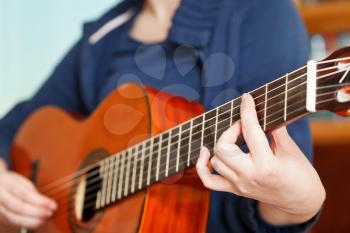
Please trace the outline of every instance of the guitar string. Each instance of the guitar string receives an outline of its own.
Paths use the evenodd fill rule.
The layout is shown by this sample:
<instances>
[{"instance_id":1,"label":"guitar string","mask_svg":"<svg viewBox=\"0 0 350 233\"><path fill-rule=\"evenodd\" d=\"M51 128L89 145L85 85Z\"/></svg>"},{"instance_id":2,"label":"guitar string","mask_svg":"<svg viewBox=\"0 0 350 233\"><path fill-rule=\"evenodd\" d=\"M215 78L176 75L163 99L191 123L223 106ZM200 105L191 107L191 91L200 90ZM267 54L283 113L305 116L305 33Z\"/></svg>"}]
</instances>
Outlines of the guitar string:
<instances>
[{"instance_id":1,"label":"guitar string","mask_svg":"<svg viewBox=\"0 0 350 233\"><path fill-rule=\"evenodd\" d=\"M95 205L95 202L88 202L87 205L84 206L83 210L87 209ZM318 104L327 102L337 99L335 98L330 98L325 100L319 101L315 104ZM304 106L305 108L304 104L302 107L295 110L289 113L290 115L302 110L304 110ZM72 205L68 207L67 211L73 211L74 209L74 205L73 207ZM57 213L56 211L54 216L56 217L64 213L59 211ZM182 161L181 164L181 166L185 165L186 166L187 161ZM70 203L69 202L73 200L68 198L69 199L67 203L65 203L67 207ZM128 195L127 195L119 199L118 197L118 200L122 200L124 198L128 196ZM142 187L141 190L139 190L135 191L135 193L140 191L146 187ZM198 151L199 153L200 148L197 148L194 152ZM281 120L284 117L280 117ZM175 166L171 167L174 168L174 167ZM131 195L131 193L128 194ZM114 204L112 203L111 203L109 204ZM134 194L133 192L132 194ZM107 207L106 205L105 207ZM61 207L60 209L62 209ZM65 213L67 212L63 212Z\"/></svg>"},{"instance_id":2,"label":"guitar string","mask_svg":"<svg viewBox=\"0 0 350 233\"><path fill-rule=\"evenodd\" d=\"M274 114L270 114L268 117L269 117ZM125 169L123 167L120 169ZM324 95L326 93L321 94ZM146 171L142 173L148 172ZM134 162L135 164L135 159ZM171 162L173 162L172 160ZM329 87L328 86L328 88L329 88ZM333 93L333 92L332 91L332 93ZM319 96L320 96L320 95L319 94ZM163 167L163 166L162 165L162 167ZM112 174L111 173L111 175L112 175ZM130 175L129 176L130 178ZM143 182L143 181L142 180L142 182Z\"/></svg>"},{"instance_id":3,"label":"guitar string","mask_svg":"<svg viewBox=\"0 0 350 233\"><path fill-rule=\"evenodd\" d=\"M59 184L64 182L64 180L68 180L69 183L71 178L75 176L82 175L80 174L94 168L86 168L86 169L79 171L75 173L62 178L58 180L57 181L47 185L48 186L43 187L43 190L46 191L47 191L48 187L53 186L58 186ZM288 84L296 80L298 80L307 74L304 74L297 77L289 82L288 83ZM289 74L293 74L305 68L307 66L304 66L296 70ZM321 69L318 69L318 72L324 71L325 69L329 69L329 67ZM280 79L287 77L285 76L279 77L281 78L274 80L276 81ZM338 66L332 66L335 68ZM263 95L260 95L260 96L256 98L258 98ZM276 88L274 89L276 89L280 87L280 86ZM341 60L345 60L343 59L338 59ZM280 85L282 86L286 85L284 84L285 85ZM271 91L273 91L272 89Z\"/></svg>"},{"instance_id":4,"label":"guitar string","mask_svg":"<svg viewBox=\"0 0 350 233\"><path fill-rule=\"evenodd\" d=\"M284 84L278 87L273 89L272 91L273 91L286 85ZM280 95L284 93L280 93L274 96L270 99L268 100L270 100L278 96L279 95ZM293 88L297 87L305 83L301 83L294 87ZM226 112L220 113L220 115L218 115L218 117L223 114L226 114L227 110ZM209 119L205 122L203 123L205 123L212 120L214 118L210 118L212 119ZM261 97L263 95L258 96L260 97L256 97L256 99ZM257 105L257 106L261 104L262 104L262 102ZM318 78L323 78L323 76L322 76ZM288 91L292 90L292 88L288 90ZM239 107L240 106L236 106L235 108ZM341 72L343 71L339 71L337 72ZM194 126L195 128L198 124L195 126ZM91 168L88 170L92 169L94 168ZM273 106L276 105L275 103ZM67 181L69 182L72 180ZM272 107L271 105L270 107ZM52 191L51 189L50 191Z\"/></svg>"},{"instance_id":5,"label":"guitar string","mask_svg":"<svg viewBox=\"0 0 350 233\"><path fill-rule=\"evenodd\" d=\"M148 173L147 169L145 172L144 170L142 176L146 178L144 179L142 179L142 184L149 178L145 176L144 175ZM89 195L89 191L86 195L86 199L85 200L89 201L90 197L94 197L96 196ZM293 114L295 112L300 110L300 108L289 113L289 115ZM329 94L335 93L335 91L337 90L335 90L331 92L326 93ZM185 161L186 162L187 161L181 160L181 167ZM165 164L166 163L162 163L161 167L163 168ZM317 97L326 95L324 93L323 93ZM123 189L123 185L124 187L126 183L125 180L122 186ZM227 128L227 126L225 127L226 126L222 127L221 126L220 130L223 128ZM171 162L172 162L177 158L172 158ZM90 193L91 195L91 187L89 187ZM93 185L92 189L95 190L95 187ZM270 122L267 124L271 124L274 122ZM202 140L200 139L196 139L196 141ZM86 187L89 185L91 185L91 183L89 184L87 184ZM128 175L130 179L130 172ZM108 190L108 192L112 191L113 190ZM323 102L321 101L317 102L319 103ZM120 168L125 170L125 166L124 168ZM170 151L173 152L174 152L174 150ZM173 166L170 169L175 167ZM108 173L107 176L110 176ZM134 177L137 178L138 176ZM101 178L97 179L100 180ZM128 193L130 194L129 190ZM109 167L108 164L107 167ZM128 182L129 184L131 183L129 182ZM93 181L92 184L94 183ZM98 186L100 187L99 184ZM299 102L301 102L300 100ZM304 104L303 105L304 107ZM213 142L212 143L213 145ZM134 164L135 166L135 163ZM130 186L131 188L131 185Z\"/></svg>"},{"instance_id":6,"label":"guitar string","mask_svg":"<svg viewBox=\"0 0 350 233\"><path fill-rule=\"evenodd\" d=\"M288 84L294 81L298 80L306 75L307 74L302 74L304 75L301 75L295 78L289 82L288 83ZM297 72L303 69L304 68L306 67L304 66L291 73L290 74L296 73ZM323 71L323 69L318 69L318 73L319 72ZM42 188L45 192L46 186ZM284 76L283 76L280 78L278 79L285 78L285 76ZM61 179L69 178L70 177L65 177ZM72 174L73 177L76 174ZM47 186L51 186L51 184L47 185ZM286 85L284 84L282 85L280 86L282 86ZM279 79L274 80L276 81ZM338 71L341 72L343 71ZM257 97L258 98L261 96ZM93 168L88 168L91 169ZM334 67L336 67L335 65ZM279 88L278 86L277 88Z\"/></svg>"},{"instance_id":7,"label":"guitar string","mask_svg":"<svg viewBox=\"0 0 350 233\"><path fill-rule=\"evenodd\" d=\"M168 138L166 139L165 139L161 142L159 142L155 145L152 146L159 146L165 142L172 139L173 138ZM218 113L218 117L220 117L225 114L226 114L231 111L229 109L228 111L222 112L219 115ZM213 120L216 117L211 117L213 118L207 119L207 120L203 122L204 124L209 122ZM270 100L274 99L274 98L279 96L280 95L285 93L278 93L278 94L269 99ZM302 84L298 84L298 85L288 90L288 91L292 91L295 87L299 87L300 85L304 84L303 82ZM191 129L187 129L183 131L182 134L185 133L189 133L187 132ZM94 173L90 173L88 174L93 175L99 172L97 169ZM199 126L201 123L194 125L193 126L192 128ZM274 104L267 109L269 109L275 106L277 104ZM149 147L145 147L144 150L150 149ZM172 137L178 136L178 134L174 134L176 135L172 135ZM239 115L239 113L235 114L232 117ZM260 103L256 105L258 106L262 104L264 103ZM205 130L211 127L213 126L208 126L210 127L205 128ZM186 138L182 138L182 140L183 140L189 137L184 137ZM138 155L142 154L140 153L142 152L138 152ZM262 111L258 111L259 114ZM52 193L49 194L52 195ZM279 103L281 102L276 102ZM235 109L237 108L236 106Z\"/></svg>"},{"instance_id":8,"label":"guitar string","mask_svg":"<svg viewBox=\"0 0 350 233\"><path fill-rule=\"evenodd\" d=\"M323 87L326 88L330 88L328 87ZM337 85L333 85L331 86L335 86ZM321 88L320 87L320 89L321 89Z\"/></svg>"},{"instance_id":9,"label":"guitar string","mask_svg":"<svg viewBox=\"0 0 350 233\"><path fill-rule=\"evenodd\" d=\"M132 164L129 165L135 167L135 163L137 165L138 162L145 159L145 157L143 158L138 158L135 162L135 157L140 157L141 153L140 153L133 155L134 159L132 160ZM97 177L87 182L86 187L102 179L101 177ZM179 146L175 149L170 151L170 153L176 152L188 146L189 145L184 145L180 147ZM335 89L334 91L320 94L317 96L320 97L335 93ZM293 108L294 105L304 101L305 100L300 100L289 106ZM225 127L226 130L228 128L225 124L225 126L218 128L217 132L218 131L222 131ZM273 116L284 110L281 110L269 115L267 116L269 117ZM116 159L112 157L111 157L109 162L113 162L113 169L114 167L115 161L111 161ZM170 161L168 162L176 162L173 160L177 160L177 157L172 157ZM142 174L142 176L147 175L148 171L149 170L144 170ZM268 125L274 123L274 122L279 119L277 117L275 120L268 122ZM127 165L119 167L120 170L125 170L126 166ZM141 174L137 173L135 177L137 181ZM159 165L163 169L165 164L166 166L166 162ZM208 138L206 137L210 137L213 135L206 135L208 136L204 136L204 140ZM171 146L178 145L178 142L176 142L170 145ZM228 120L230 119L226 119L219 122L221 123ZM202 132L197 132L193 135L197 135L201 133ZM178 141L182 141L187 138L182 138ZM146 179L143 179L142 182L147 181L147 176ZM208 129L213 126L205 128ZM110 164L106 166L109 168ZM150 154L154 155L154 152ZM201 138L197 139L195 140L201 140L199 139ZM130 177L131 173L130 175L129 173L129 179ZM124 160L128 160L127 158ZM279 102L282 103L282 101ZM110 175L109 173L108 176Z\"/></svg>"},{"instance_id":10,"label":"guitar string","mask_svg":"<svg viewBox=\"0 0 350 233\"><path fill-rule=\"evenodd\" d=\"M96 182L101 180L101 177L94 177L93 179L88 181L86 185L86 187ZM143 158L137 158L135 161L135 158L130 166L133 166L142 160L146 160L148 156L144 156ZM89 173L89 176L92 177L99 174L99 170L98 172L95 172ZM124 164L123 166L118 166L118 169L121 170L125 169L127 165ZM142 153L142 152L141 152L134 154L133 158L134 157L140 157ZM198 135L202 132L195 132L191 137L193 137ZM183 145L179 148L180 150L188 146L188 144L184 145ZM218 127L218 131L222 130L222 129L227 127L225 126L224 126L219 128ZM189 137L184 137L186 138L181 138L180 141L182 141L188 139ZM212 125L212 126L207 127L203 130L207 130L214 126ZM159 166L163 168L166 163L159 164L161 165ZM139 174L140 176L139 172L135 178L135 180L138 180ZM227 121L227 119L226 119L219 122L217 123L219 124L225 121ZM170 158L172 159L168 163L173 162L175 158ZM290 106L291 107L297 103L301 103L300 99L299 102L297 102ZM204 137L204 141L207 137L209 137L212 135L208 135ZM268 115L268 117L277 114L275 113ZM177 143L173 143L169 145L171 146L170 147L175 145ZM111 156L110 160L115 160L115 158ZM143 175L148 172L149 171L143 171ZM167 139L165 144L169 144L168 139ZM170 153L172 153L176 150L171 150ZM123 161L128 160L126 157ZM154 152L150 153L150 154L154 155ZM201 140L196 138L196 141ZM110 165L106 165L107 168ZM70 183L69 188L71 185ZM279 102L282 103L282 101ZM58 198L57 195L56 198ZM129 177L130 179L130 174Z\"/></svg>"}]
</instances>

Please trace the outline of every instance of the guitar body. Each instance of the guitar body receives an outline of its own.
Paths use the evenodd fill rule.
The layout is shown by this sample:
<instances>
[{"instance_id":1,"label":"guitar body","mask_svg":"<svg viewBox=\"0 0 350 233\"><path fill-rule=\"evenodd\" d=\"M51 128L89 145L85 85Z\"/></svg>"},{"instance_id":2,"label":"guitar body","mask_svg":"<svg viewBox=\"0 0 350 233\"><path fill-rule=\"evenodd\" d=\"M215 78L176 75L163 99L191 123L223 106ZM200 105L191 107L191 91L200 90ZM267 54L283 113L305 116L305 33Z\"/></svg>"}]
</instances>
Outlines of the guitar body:
<instances>
[{"instance_id":1,"label":"guitar body","mask_svg":"<svg viewBox=\"0 0 350 233\"><path fill-rule=\"evenodd\" d=\"M46 107L34 113L23 125L15 138L12 150L13 169L29 178L34 177L38 190L56 200L59 208L49 222L34 232L39 233L107 233L120 232L124 233L135 232L180 232L193 233L204 232L206 228L209 205L209 191L202 187L194 170L188 170L184 173L171 177L129 197L96 214L88 221L83 221L79 215L75 202L79 197L77 180L67 180L59 188L50 186L85 167L163 131L170 128L203 112L203 108L198 104L135 84L125 84L110 95L88 119L75 118L55 107Z\"/></svg>"}]
</instances>

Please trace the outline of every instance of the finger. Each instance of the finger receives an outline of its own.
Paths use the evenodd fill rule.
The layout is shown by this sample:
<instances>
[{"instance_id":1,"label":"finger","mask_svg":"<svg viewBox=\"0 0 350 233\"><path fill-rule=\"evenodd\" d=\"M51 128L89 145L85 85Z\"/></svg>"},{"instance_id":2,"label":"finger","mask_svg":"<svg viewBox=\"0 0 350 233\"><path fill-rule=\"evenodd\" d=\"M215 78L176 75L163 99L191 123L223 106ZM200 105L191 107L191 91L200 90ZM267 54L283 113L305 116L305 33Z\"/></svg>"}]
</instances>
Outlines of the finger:
<instances>
[{"instance_id":1,"label":"finger","mask_svg":"<svg viewBox=\"0 0 350 233\"><path fill-rule=\"evenodd\" d=\"M285 147L288 146L292 143L293 144L294 144L292 139L289 134L286 127L285 126L281 126L283 127L280 127L271 131L270 134L273 141L277 149L287 148Z\"/></svg>"},{"instance_id":2,"label":"finger","mask_svg":"<svg viewBox=\"0 0 350 233\"><path fill-rule=\"evenodd\" d=\"M247 144L253 158L258 158L268 153L265 152L272 152L269 146L268 141L258 121L257 114L253 97L249 94L245 94L242 96L241 111L241 118L242 130L244 138Z\"/></svg>"},{"instance_id":3,"label":"finger","mask_svg":"<svg viewBox=\"0 0 350 233\"><path fill-rule=\"evenodd\" d=\"M233 145L231 144L235 145L236 142L241 133L241 122L242 121L238 120L228 129L223 132L218 141L218 143L220 142L229 144Z\"/></svg>"},{"instance_id":4,"label":"finger","mask_svg":"<svg viewBox=\"0 0 350 233\"><path fill-rule=\"evenodd\" d=\"M25 177L17 173L12 173L15 179L19 181L17 182L22 182L20 183L29 189L32 190L36 190L36 189L33 183Z\"/></svg>"},{"instance_id":5,"label":"finger","mask_svg":"<svg viewBox=\"0 0 350 233\"><path fill-rule=\"evenodd\" d=\"M221 176L212 174L209 168L208 169L208 164L210 156L210 152L209 151L206 147L202 147L199 158L196 165L197 172L202 182L205 187L212 190L219 191L232 192L232 186L230 182L226 179Z\"/></svg>"},{"instance_id":6,"label":"finger","mask_svg":"<svg viewBox=\"0 0 350 233\"><path fill-rule=\"evenodd\" d=\"M52 215L52 211L48 209L31 205L30 203L27 203L18 198L14 195L12 195L5 191L1 192L1 199L4 200L3 205L9 211L19 215L22 215L30 217L39 218L47 218L51 216ZM31 190L27 192L34 192Z\"/></svg>"},{"instance_id":7,"label":"finger","mask_svg":"<svg viewBox=\"0 0 350 233\"><path fill-rule=\"evenodd\" d=\"M214 156L210 161L214 170L219 174L224 177L230 181L234 183L236 183L239 177L237 173L231 168L228 166L216 156Z\"/></svg>"},{"instance_id":8,"label":"finger","mask_svg":"<svg viewBox=\"0 0 350 233\"><path fill-rule=\"evenodd\" d=\"M21 185L17 185L11 189L11 193L19 198L23 201L35 206L52 210L56 210L57 209L57 205L54 200L52 200L39 193L35 190L28 191L28 190L23 187L19 186Z\"/></svg>"},{"instance_id":9,"label":"finger","mask_svg":"<svg viewBox=\"0 0 350 233\"><path fill-rule=\"evenodd\" d=\"M215 153L216 158L217 157L230 168L234 170L238 175L242 173L243 170L247 170L250 162L251 162L251 157L250 155L243 152L238 146L230 144L226 144L219 141L215 147L214 151Z\"/></svg>"},{"instance_id":10,"label":"finger","mask_svg":"<svg viewBox=\"0 0 350 233\"><path fill-rule=\"evenodd\" d=\"M19 227L23 227L27 228L32 229L39 227L40 225L44 223L45 220L39 218L35 218L26 216L23 216L13 213L2 206L0 206L0 211L2 214L7 220L9 222Z\"/></svg>"}]
</instances>

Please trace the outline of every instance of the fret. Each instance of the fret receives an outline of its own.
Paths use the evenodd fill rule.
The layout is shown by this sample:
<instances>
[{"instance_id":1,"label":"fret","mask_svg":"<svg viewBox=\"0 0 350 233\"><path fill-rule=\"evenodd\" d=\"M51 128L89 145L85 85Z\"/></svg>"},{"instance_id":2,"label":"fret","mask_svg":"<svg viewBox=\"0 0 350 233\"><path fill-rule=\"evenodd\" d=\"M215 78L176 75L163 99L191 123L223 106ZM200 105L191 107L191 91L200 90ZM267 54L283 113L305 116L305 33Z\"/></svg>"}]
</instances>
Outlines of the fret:
<instances>
[{"instance_id":1,"label":"fret","mask_svg":"<svg viewBox=\"0 0 350 233\"><path fill-rule=\"evenodd\" d=\"M266 126L265 130L269 130L273 124L279 123L283 123L284 115L284 109L286 105L285 102L285 93L284 95L285 87L285 78L281 78L272 82L268 84L267 103L266 101L267 106L266 115L267 113L266 120Z\"/></svg>"},{"instance_id":2,"label":"fret","mask_svg":"<svg viewBox=\"0 0 350 233\"><path fill-rule=\"evenodd\" d=\"M306 74L302 77L296 77L295 74L289 74L288 79L289 79L288 86L288 100L287 98L286 120L288 121L294 118L295 116L296 110L300 109L301 105L305 104L305 110L306 108Z\"/></svg>"},{"instance_id":3,"label":"fret","mask_svg":"<svg viewBox=\"0 0 350 233\"><path fill-rule=\"evenodd\" d=\"M141 189L147 185L147 181L148 177L147 178L148 172L149 159L151 148L151 140L147 140L145 143L144 150L144 157L143 162L144 160L144 166L142 170L142 174L143 174L142 180Z\"/></svg>"},{"instance_id":4,"label":"fret","mask_svg":"<svg viewBox=\"0 0 350 233\"><path fill-rule=\"evenodd\" d=\"M160 157L159 174L159 179L166 177L167 158L168 153L169 139L169 131L164 133L163 133L162 137L162 141L160 149Z\"/></svg>"},{"instance_id":5,"label":"fret","mask_svg":"<svg viewBox=\"0 0 350 233\"><path fill-rule=\"evenodd\" d=\"M139 188L139 184L138 183L140 179L141 173L140 174L142 159L144 145L143 144L139 144L137 147L136 152L136 156L135 161L136 167L135 184L135 190L136 192Z\"/></svg>"},{"instance_id":6,"label":"fret","mask_svg":"<svg viewBox=\"0 0 350 233\"><path fill-rule=\"evenodd\" d=\"M101 207L101 200L102 198L101 193L102 193L101 189L100 189L97 194L96 203L96 209L102 208ZM99 175L101 180L103 181L104 164L104 160L103 159L100 163L99 168Z\"/></svg>"},{"instance_id":7,"label":"fret","mask_svg":"<svg viewBox=\"0 0 350 233\"><path fill-rule=\"evenodd\" d=\"M209 151L210 149L211 151L214 144L215 139L214 138L215 130L216 126L215 121L216 123L216 110L212 110L205 114L204 124L205 126L204 134L205 136L204 145L208 147Z\"/></svg>"},{"instance_id":8,"label":"fret","mask_svg":"<svg viewBox=\"0 0 350 233\"><path fill-rule=\"evenodd\" d=\"M231 118L231 104L230 102L223 105L218 108L217 127L217 135L219 136L230 127L231 123L230 116Z\"/></svg>"},{"instance_id":9,"label":"fret","mask_svg":"<svg viewBox=\"0 0 350 233\"><path fill-rule=\"evenodd\" d=\"M218 131L217 133L218 121L218 108L216 108L215 111L215 123L214 138L214 145L215 145L217 141L217 137Z\"/></svg>"},{"instance_id":10,"label":"fret","mask_svg":"<svg viewBox=\"0 0 350 233\"><path fill-rule=\"evenodd\" d=\"M109 163L109 168L107 187L106 201L106 205L110 204L111 199L112 187L113 171L114 171L113 167L114 165L113 161L114 157L113 156L109 158L108 157Z\"/></svg>"},{"instance_id":11,"label":"fret","mask_svg":"<svg viewBox=\"0 0 350 233\"><path fill-rule=\"evenodd\" d=\"M288 101L287 103L288 97L288 74L287 72L285 79L285 88L284 103L284 122L288 121L287 120L287 107L288 105L287 106Z\"/></svg>"},{"instance_id":12,"label":"fret","mask_svg":"<svg viewBox=\"0 0 350 233\"><path fill-rule=\"evenodd\" d=\"M114 165L114 176L113 180L112 197L112 202L115 202L116 201L117 187L118 178L119 168L119 164L120 156L118 155L115 156Z\"/></svg>"},{"instance_id":13,"label":"fret","mask_svg":"<svg viewBox=\"0 0 350 233\"><path fill-rule=\"evenodd\" d=\"M108 176L109 160L107 159L102 160L104 161L103 179L102 191L101 196L101 207L104 207L106 203L106 196L107 188Z\"/></svg>"},{"instance_id":14,"label":"fret","mask_svg":"<svg viewBox=\"0 0 350 233\"><path fill-rule=\"evenodd\" d=\"M151 166L150 183L152 183L156 181L156 179L157 167L159 151L160 151L159 148L160 147L159 143L160 141L160 137L156 137L154 138L152 144L153 142L152 157Z\"/></svg>"},{"instance_id":15,"label":"fret","mask_svg":"<svg viewBox=\"0 0 350 233\"><path fill-rule=\"evenodd\" d=\"M150 141L150 146L149 157L148 164L147 179L147 185L150 185L151 177L151 168L153 157L153 146L154 148L153 141L154 141L152 137Z\"/></svg>"},{"instance_id":16,"label":"fret","mask_svg":"<svg viewBox=\"0 0 350 233\"><path fill-rule=\"evenodd\" d=\"M184 123L186 124L181 125L181 138L179 141L179 146L180 150L179 155L180 153L179 169L185 168L187 163L186 161L188 160L189 144L190 131L190 127L191 123L190 122Z\"/></svg>"},{"instance_id":17,"label":"fret","mask_svg":"<svg viewBox=\"0 0 350 233\"><path fill-rule=\"evenodd\" d=\"M234 101L232 101L234 100L230 101L230 125L232 126L234 122L233 121L233 109L235 106L234 105Z\"/></svg>"},{"instance_id":18,"label":"fret","mask_svg":"<svg viewBox=\"0 0 350 233\"><path fill-rule=\"evenodd\" d=\"M265 132L266 130L266 126L267 110L267 102L268 88L268 84L266 84L265 87L265 94L264 109L264 121L263 128Z\"/></svg>"},{"instance_id":19,"label":"fret","mask_svg":"<svg viewBox=\"0 0 350 233\"><path fill-rule=\"evenodd\" d=\"M161 156L162 146L161 146L163 142L162 141L162 135L159 136L158 151L157 163L156 174L156 181L159 181L160 167L160 160Z\"/></svg>"},{"instance_id":20,"label":"fret","mask_svg":"<svg viewBox=\"0 0 350 233\"><path fill-rule=\"evenodd\" d=\"M190 130L189 135L188 139L189 137L189 143L188 150L187 155L188 153L187 161L187 165L189 168L190 164L191 155L190 151L191 153L192 138L192 134L193 122L191 119L190 124L190 128L189 128Z\"/></svg>"},{"instance_id":21,"label":"fret","mask_svg":"<svg viewBox=\"0 0 350 233\"><path fill-rule=\"evenodd\" d=\"M166 158L166 164L165 177L168 177L169 173L169 161L170 155L171 141L171 137L172 131L169 131L169 136L167 149Z\"/></svg>"},{"instance_id":22,"label":"fret","mask_svg":"<svg viewBox=\"0 0 350 233\"><path fill-rule=\"evenodd\" d=\"M264 123L265 99L265 92L266 86L264 86L257 89L250 93L253 97L255 101L256 108L258 120L259 120L259 123L263 129L264 127Z\"/></svg>"},{"instance_id":23,"label":"fret","mask_svg":"<svg viewBox=\"0 0 350 233\"><path fill-rule=\"evenodd\" d=\"M145 146L146 145L142 144L142 149L141 158L140 160L141 164L139 172L139 178L138 189L140 190L142 189L143 177L144 164L145 154Z\"/></svg>"},{"instance_id":24,"label":"fret","mask_svg":"<svg viewBox=\"0 0 350 233\"><path fill-rule=\"evenodd\" d=\"M119 174L118 191L117 197L119 200L122 196L123 180L124 174L125 158L125 153L121 153L120 155L121 163L119 169Z\"/></svg>"},{"instance_id":25,"label":"fret","mask_svg":"<svg viewBox=\"0 0 350 233\"><path fill-rule=\"evenodd\" d=\"M190 161L192 166L195 165L197 158L198 158L199 150L201 146L201 140L202 130L204 122L204 115L201 115L193 119L193 124L192 131L191 142Z\"/></svg>"},{"instance_id":26,"label":"fret","mask_svg":"<svg viewBox=\"0 0 350 233\"><path fill-rule=\"evenodd\" d=\"M96 202L95 206L96 210L99 210L101 206L100 203L101 197L101 193L100 189L97 193Z\"/></svg>"},{"instance_id":27,"label":"fret","mask_svg":"<svg viewBox=\"0 0 350 233\"><path fill-rule=\"evenodd\" d=\"M178 140L177 147L176 164L176 172L180 171L179 170L180 154L180 150L182 134L182 128L180 125L179 129Z\"/></svg>"},{"instance_id":28,"label":"fret","mask_svg":"<svg viewBox=\"0 0 350 233\"><path fill-rule=\"evenodd\" d=\"M169 160L168 171L168 175L171 175L176 173L176 164L178 151L179 137L179 127L177 127L173 129L171 133L170 144Z\"/></svg>"},{"instance_id":29,"label":"fret","mask_svg":"<svg viewBox=\"0 0 350 233\"><path fill-rule=\"evenodd\" d=\"M131 161L132 156L131 155L130 150L127 150L126 153L126 158L127 162L126 167L125 181L124 194L125 198L128 194L129 186L129 175L130 171Z\"/></svg>"},{"instance_id":30,"label":"fret","mask_svg":"<svg viewBox=\"0 0 350 233\"><path fill-rule=\"evenodd\" d=\"M232 123L233 123L239 120L240 118L240 107L242 99L241 95L240 97L236 98L237 99L232 100L232 107L233 105L231 113L232 115ZM253 92L251 94L255 99L255 93ZM256 107L258 107L257 105Z\"/></svg>"},{"instance_id":31,"label":"fret","mask_svg":"<svg viewBox=\"0 0 350 233\"><path fill-rule=\"evenodd\" d=\"M138 151L136 147L135 146L132 150L133 164L132 180L131 187L131 193L134 193L135 191L136 176L137 162L137 157Z\"/></svg>"}]
</instances>

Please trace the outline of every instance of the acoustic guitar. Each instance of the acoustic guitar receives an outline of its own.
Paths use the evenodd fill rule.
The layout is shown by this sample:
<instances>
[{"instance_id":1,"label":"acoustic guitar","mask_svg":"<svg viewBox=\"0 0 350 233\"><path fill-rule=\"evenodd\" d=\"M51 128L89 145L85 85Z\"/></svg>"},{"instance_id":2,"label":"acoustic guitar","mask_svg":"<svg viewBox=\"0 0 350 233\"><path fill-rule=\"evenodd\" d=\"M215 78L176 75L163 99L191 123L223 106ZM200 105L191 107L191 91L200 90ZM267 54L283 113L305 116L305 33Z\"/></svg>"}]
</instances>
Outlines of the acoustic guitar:
<instances>
[{"instance_id":1,"label":"acoustic guitar","mask_svg":"<svg viewBox=\"0 0 350 233\"><path fill-rule=\"evenodd\" d=\"M121 86L108 97L89 118L83 119L75 117L54 106L44 107L33 113L25 122L15 137L12 149L12 157L14 170L32 179L40 192L56 200L59 206L53 217L44 226L32 232L43 233L127 233L176 232L197 233L206 231L209 205L210 192L203 187L193 168L199 155L199 150L202 145L212 148L221 133L227 129L240 118L240 97L206 112L200 104L167 94L139 84L129 83ZM251 92L255 100L259 121L265 132L317 111L327 110L349 115L350 103L350 46L334 52L331 56L320 62L310 61L304 66Z\"/></svg>"}]
</instances>

